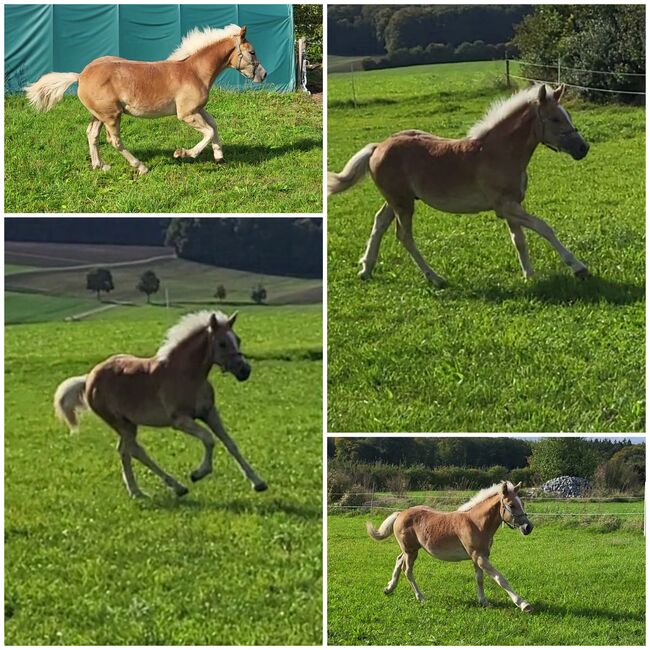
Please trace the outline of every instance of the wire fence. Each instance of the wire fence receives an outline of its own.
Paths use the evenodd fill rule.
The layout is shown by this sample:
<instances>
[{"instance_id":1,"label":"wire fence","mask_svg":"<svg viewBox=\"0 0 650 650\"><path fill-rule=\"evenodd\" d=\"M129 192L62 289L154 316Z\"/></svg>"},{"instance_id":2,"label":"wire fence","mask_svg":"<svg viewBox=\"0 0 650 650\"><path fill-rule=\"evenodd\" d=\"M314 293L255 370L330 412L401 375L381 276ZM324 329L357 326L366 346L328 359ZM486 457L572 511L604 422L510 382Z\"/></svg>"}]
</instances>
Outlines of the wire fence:
<instances>
[{"instance_id":1,"label":"wire fence","mask_svg":"<svg viewBox=\"0 0 650 650\"><path fill-rule=\"evenodd\" d=\"M510 79L514 79L530 81L536 83L548 83L548 79L544 80L520 75L513 74L510 70L510 64L513 63L520 65L557 70L556 81L559 85L561 83L568 87L595 92L641 96L647 95L644 91L633 91L617 89L602 88L582 85L571 82L561 75L565 72L585 73L605 76L622 77L645 77L646 73L631 73L610 71L594 70L564 66L558 58L558 64L539 64L527 61L505 58L506 72L506 81L508 86L510 86Z\"/></svg>"}]
</instances>

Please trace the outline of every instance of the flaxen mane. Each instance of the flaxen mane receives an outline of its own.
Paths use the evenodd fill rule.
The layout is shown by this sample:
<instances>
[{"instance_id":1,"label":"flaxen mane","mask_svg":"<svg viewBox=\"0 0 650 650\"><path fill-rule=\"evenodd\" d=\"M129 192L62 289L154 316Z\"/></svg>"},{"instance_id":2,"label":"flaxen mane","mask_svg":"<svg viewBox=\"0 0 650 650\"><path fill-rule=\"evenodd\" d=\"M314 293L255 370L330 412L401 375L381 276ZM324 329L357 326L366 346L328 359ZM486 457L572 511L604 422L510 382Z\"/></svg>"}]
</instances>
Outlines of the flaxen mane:
<instances>
[{"instance_id":1,"label":"flaxen mane","mask_svg":"<svg viewBox=\"0 0 650 650\"><path fill-rule=\"evenodd\" d=\"M468 137L477 139L483 137L498 124L506 119L528 104L536 100L540 89L540 85L535 85L522 90L509 97L498 99L492 103L482 118L469 129ZM548 96L552 96L553 90L548 84L546 88Z\"/></svg>"},{"instance_id":2,"label":"flaxen mane","mask_svg":"<svg viewBox=\"0 0 650 650\"><path fill-rule=\"evenodd\" d=\"M181 318L181 320L170 328L167 332L164 340L156 354L157 359L164 359L168 358L171 352L182 342L186 340L200 330L207 327L211 316L214 314L219 324L227 324L228 318L224 313L217 311L202 310L202 311L187 314Z\"/></svg>"},{"instance_id":3,"label":"flaxen mane","mask_svg":"<svg viewBox=\"0 0 650 650\"><path fill-rule=\"evenodd\" d=\"M502 490L502 483L500 482L489 487L482 489L467 502L460 506L457 510L463 512L468 511L476 505L497 494ZM514 486L511 482L507 481L506 482L508 486L508 491L511 492L514 490Z\"/></svg>"},{"instance_id":4,"label":"flaxen mane","mask_svg":"<svg viewBox=\"0 0 650 650\"><path fill-rule=\"evenodd\" d=\"M240 34L241 29L238 25L232 24L222 28L214 28L208 27L202 28L195 28L186 34L182 40L181 44L176 48L168 58L168 60L180 61L194 54L205 47L222 40Z\"/></svg>"}]
</instances>

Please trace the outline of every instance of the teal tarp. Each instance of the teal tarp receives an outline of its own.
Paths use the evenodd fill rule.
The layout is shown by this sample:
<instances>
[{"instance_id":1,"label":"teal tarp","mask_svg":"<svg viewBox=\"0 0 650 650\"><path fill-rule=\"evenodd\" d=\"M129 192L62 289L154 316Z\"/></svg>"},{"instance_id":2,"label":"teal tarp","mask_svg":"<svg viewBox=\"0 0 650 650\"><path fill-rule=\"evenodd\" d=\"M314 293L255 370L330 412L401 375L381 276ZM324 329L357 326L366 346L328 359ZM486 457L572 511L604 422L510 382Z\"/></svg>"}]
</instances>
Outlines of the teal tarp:
<instances>
[{"instance_id":1,"label":"teal tarp","mask_svg":"<svg viewBox=\"0 0 650 650\"><path fill-rule=\"evenodd\" d=\"M290 92L295 89L294 37L292 5L180 5L5 5L5 92L15 92L49 72L79 72L91 61L99 56L113 55L136 60L153 61L166 59L179 44L183 35L195 27L221 27L233 23L247 27L247 38L254 44L257 56L269 75L264 83L254 85L234 70L227 70L219 76L215 85L231 89L261 89Z\"/></svg>"}]
</instances>

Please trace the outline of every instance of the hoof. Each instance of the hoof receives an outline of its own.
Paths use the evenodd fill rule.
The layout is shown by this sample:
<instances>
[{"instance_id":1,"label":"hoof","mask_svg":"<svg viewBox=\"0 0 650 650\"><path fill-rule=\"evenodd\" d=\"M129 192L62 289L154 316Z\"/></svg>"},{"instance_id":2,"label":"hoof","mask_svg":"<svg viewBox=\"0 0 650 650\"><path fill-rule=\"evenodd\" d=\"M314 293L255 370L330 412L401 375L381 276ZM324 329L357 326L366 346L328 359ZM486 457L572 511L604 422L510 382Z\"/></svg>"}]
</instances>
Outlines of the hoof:
<instances>
[{"instance_id":1,"label":"hoof","mask_svg":"<svg viewBox=\"0 0 650 650\"><path fill-rule=\"evenodd\" d=\"M148 173L149 171L149 169L143 164L139 164L136 169L139 175L144 175Z\"/></svg>"},{"instance_id":2,"label":"hoof","mask_svg":"<svg viewBox=\"0 0 650 650\"><path fill-rule=\"evenodd\" d=\"M222 156L218 158L216 156L214 159L215 164L224 164L225 162L223 155Z\"/></svg>"},{"instance_id":3,"label":"hoof","mask_svg":"<svg viewBox=\"0 0 650 650\"><path fill-rule=\"evenodd\" d=\"M359 279L366 281L371 279L371 272L366 270L362 270L358 272L358 275Z\"/></svg>"},{"instance_id":4,"label":"hoof","mask_svg":"<svg viewBox=\"0 0 650 650\"><path fill-rule=\"evenodd\" d=\"M112 167L108 164L103 164L98 168L102 171L109 171L111 168Z\"/></svg>"},{"instance_id":5,"label":"hoof","mask_svg":"<svg viewBox=\"0 0 650 650\"><path fill-rule=\"evenodd\" d=\"M388 596L392 594L393 592L393 590L388 587L386 587L385 589L384 587L383 593Z\"/></svg>"},{"instance_id":6,"label":"hoof","mask_svg":"<svg viewBox=\"0 0 650 650\"><path fill-rule=\"evenodd\" d=\"M267 490L268 488L267 484L264 482L259 483L254 485L254 490L258 492L262 492Z\"/></svg>"},{"instance_id":7,"label":"hoof","mask_svg":"<svg viewBox=\"0 0 650 650\"><path fill-rule=\"evenodd\" d=\"M174 151L173 156L175 159L181 158L185 156L185 150L183 149L178 149Z\"/></svg>"},{"instance_id":8,"label":"hoof","mask_svg":"<svg viewBox=\"0 0 650 650\"><path fill-rule=\"evenodd\" d=\"M522 603L521 608L523 612L528 613L532 613L534 610L532 606L528 603Z\"/></svg>"},{"instance_id":9,"label":"hoof","mask_svg":"<svg viewBox=\"0 0 650 650\"><path fill-rule=\"evenodd\" d=\"M137 500L144 499L148 498L148 495L143 492L139 491L137 492L132 493L129 495L132 499Z\"/></svg>"},{"instance_id":10,"label":"hoof","mask_svg":"<svg viewBox=\"0 0 650 650\"><path fill-rule=\"evenodd\" d=\"M177 496L181 497L186 495L187 493L188 495L189 490L188 488L184 486L180 486L174 490Z\"/></svg>"},{"instance_id":11,"label":"hoof","mask_svg":"<svg viewBox=\"0 0 650 650\"><path fill-rule=\"evenodd\" d=\"M427 277L427 279L431 285L438 289L442 289L448 286L448 283L446 279L439 276L435 277Z\"/></svg>"},{"instance_id":12,"label":"hoof","mask_svg":"<svg viewBox=\"0 0 650 650\"><path fill-rule=\"evenodd\" d=\"M488 606L488 602L485 598L484 600L479 600L478 602L479 606L483 607L487 607Z\"/></svg>"},{"instance_id":13,"label":"hoof","mask_svg":"<svg viewBox=\"0 0 650 650\"><path fill-rule=\"evenodd\" d=\"M591 274L588 268L586 267L583 268L573 272L576 278L583 280L591 276Z\"/></svg>"},{"instance_id":14,"label":"hoof","mask_svg":"<svg viewBox=\"0 0 650 650\"><path fill-rule=\"evenodd\" d=\"M425 602L426 599L425 598L421 593L420 595L416 595L416 600L419 602Z\"/></svg>"}]
</instances>

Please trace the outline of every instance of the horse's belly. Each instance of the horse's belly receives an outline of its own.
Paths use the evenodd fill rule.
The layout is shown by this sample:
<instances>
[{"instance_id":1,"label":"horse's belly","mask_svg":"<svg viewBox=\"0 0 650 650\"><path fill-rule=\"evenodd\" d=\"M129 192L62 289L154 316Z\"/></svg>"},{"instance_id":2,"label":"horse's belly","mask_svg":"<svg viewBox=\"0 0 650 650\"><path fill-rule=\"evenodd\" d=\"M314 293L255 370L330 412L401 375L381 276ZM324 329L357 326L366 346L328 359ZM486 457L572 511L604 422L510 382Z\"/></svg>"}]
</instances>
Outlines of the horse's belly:
<instances>
[{"instance_id":1,"label":"horse's belly","mask_svg":"<svg viewBox=\"0 0 650 650\"><path fill-rule=\"evenodd\" d=\"M461 561L470 559L466 551L462 545L458 544L459 545L447 545L428 548L429 553L438 559L445 561Z\"/></svg>"},{"instance_id":2,"label":"horse's belly","mask_svg":"<svg viewBox=\"0 0 650 650\"><path fill-rule=\"evenodd\" d=\"M171 101L171 102L150 107L146 107L136 104L124 104L124 111L128 114L136 117L151 118L155 118L174 115L176 114L176 105L175 101Z\"/></svg>"},{"instance_id":3,"label":"horse's belly","mask_svg":"<svg viewBox=\"0 0 650 650\"><path fill-rule=\"evenodd\" d=\"M492 206L487 198L479 191L460 188L455 192L434 192L426 190L419 195L420 199L435 209L445 212L451 213L474 214L480 212L491 210Z\"/></svg>"}]
</instances>

